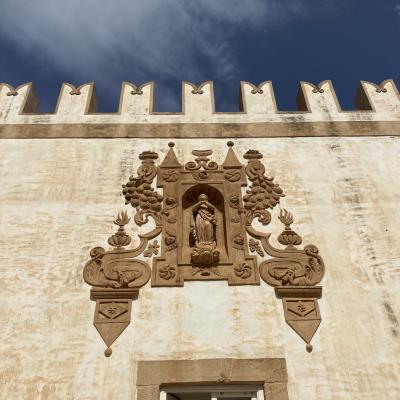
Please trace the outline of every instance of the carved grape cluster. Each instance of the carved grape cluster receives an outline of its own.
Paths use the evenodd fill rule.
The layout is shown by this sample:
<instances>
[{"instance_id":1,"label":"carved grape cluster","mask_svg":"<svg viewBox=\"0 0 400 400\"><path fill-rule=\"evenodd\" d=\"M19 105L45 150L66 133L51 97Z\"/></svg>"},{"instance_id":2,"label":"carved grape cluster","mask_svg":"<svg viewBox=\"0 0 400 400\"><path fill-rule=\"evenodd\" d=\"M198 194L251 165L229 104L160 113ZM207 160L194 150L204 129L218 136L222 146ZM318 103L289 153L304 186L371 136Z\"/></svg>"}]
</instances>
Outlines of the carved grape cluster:
<instances>
[{"instance_id":1,"label":"carved grape cluster","mask_svg":"<svg viewBox=\"0 0 400 400\"><path fill-rule=\"evenodd\" d=\"M162 204L163 196L156 192L155 192L150 183L146 182L142 183L131 176L128 183L125 186L122 192L126 200L126 204L130 204L139 211L140 210L152 212L160 212L162 208Z\"/></svg>"},{"instance_id":2,"label":"carved grape cluster","mask_svg":"<svg viewBox=\"0 0 400 400\"><path fill-rule=\"evenodd\" d=\"M252 184L246 192L247 194L243 197L244 205L244 209L253 211L262 210L275 207L279 203L280 197L283 197L283 192L279 185L273 183L273 179L262 175L259 175L252 180Z\"/></svg>"}]
</instances>

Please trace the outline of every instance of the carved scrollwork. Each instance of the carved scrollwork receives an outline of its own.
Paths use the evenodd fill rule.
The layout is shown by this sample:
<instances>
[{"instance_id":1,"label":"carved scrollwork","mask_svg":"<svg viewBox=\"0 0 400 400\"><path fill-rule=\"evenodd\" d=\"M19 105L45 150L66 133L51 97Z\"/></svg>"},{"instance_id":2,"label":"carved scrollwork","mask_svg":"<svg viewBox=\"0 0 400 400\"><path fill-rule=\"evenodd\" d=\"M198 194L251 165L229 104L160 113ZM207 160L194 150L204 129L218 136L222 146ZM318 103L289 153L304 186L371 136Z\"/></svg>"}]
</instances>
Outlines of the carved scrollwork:
<instances>
[{"instance_id":1,"label":"carved scrollwork","mask_svg":"<svg viewBox=\"0 0 400 400\"><path fill-rule=\"evenodd\" d=\"M93 258L84 266L83 276L86 283L95 287L110 288L126 288L139 287L146 283L150 276L150 268L146 263L140 260L130 259L117 259L104 262L104 257L106 253L104 249L100 247L97 247L91 250L90 255Z\"/></svg>"},{"instance_id":2,"label":"carved scrollwork","mask_svg":"<svg viewBox=\"0 0 400 400\"><path fill-rule=\"evenodd\" d=\"M212 161L207 157L212 154L212 150L194 150L193 149L192 154L196 156L196 157L195 161L189 161L189 162L185 164L185 169L190 171L194 171L198 170L202 168L205 170L216 170L218 169L218 165L216 162Z\"/></svg>"},{"instance_id":3,"label":"carved scrollwork","mask_svg":"<svg viewBox=\"0 0 400 400\"><path fill-rule=\"evenodd\" d=\"M146 224L148 221L148 217L151 216L155 221L157 226L161 224L161 213L163 196L156 192L155 193L152 183L157 172L157 168L154 164L154 160L158 158L157 153L147 151L140 154L139 158L143 161L137 172L139 176L135 177L131 176L127 184L123 186L122 192L126 200L126 204L131 204L137 211L134 218L135 223L140 226Z\"/></svg>"},{"instance_id":4,"label":"carved scrollwork","mask_svg":"<svg viewBox=\"0 0 400 400\"><path fill-rule=\"evenodd\" d=\"M162 177L166 182L176 182L179 178L179 174L176 170L172 169L168 169L163 172Z\"/></svg>"},{"instance_id":5,"label":"carved scrollwork","mask_svg":"<svg viewBox=\"0 0 400 400\"><path fill-rule=\"evenodd\" d=\"M83 273L83 277L86 283L90 285L108 287L113 286L111 285L115 282L106 278L103 272L102 265L102 259L105 254L105 249L101 247L96 247L90 250L90 254L91 260L86 263L84 267Z\"/></svg>"},{"instance_id":6,"label":"carved scrollwork","mask_svg":"<svg viewBox=\"0 0 400 400\"><path fill-rule=\"evenodd\" d=\"M289 246L282 250L271 245L269 241L270 234L259 233L248 225L247 230L250 235L260 240L265 251L269 255L274 258L262 262L259 268L262 279L272 286L313 286L318 284L323 278L325 271L324 263L318 249L315 245L306 245L303 250L296 249L293 245ZM281 221L285 223L293 222L291 214L283 212L280 216Z\"/></svg>"},{"instance_id":7,"label":"carved scrollwork","mask_svg":"<svg viewBox=\"0 0 400 400\"><path fill-rule=\"evenodd\" d=\"M229 181L230 182L235 182L240 180L241 178L241 172L233 169L234 170L227 170L224 174L225 179Z\"/></svg>"},{"instance_id":8,"label":"carved scrollwork","mask_svg":"<svg viewBox=\"0 0 400 400\"><path fill-rule=\"evenodd\" d=\"M271 245L269 241L270 235L254 230L251 226L247 226L247 232L254 238L259 239L266 253L272 258L261 263L259 268L262 279L272 286L316 286L322 279L325 272L325 268L324 263L318 249L315 245L306 245L302 251L293 246L301 243L301 237L294 232L290 227L293 222L293 215L286 210L282 210L278 218L285 225L285 229L278 237L279 242L287 246L285 249L278 249ZM249 245L254 246L251 240Z\"/></svg>"},{"instance_id":9,"label":"carved scrollwork","mask_svg":"<svg viewBox=\"0 0 400 400\"><path fill-rule=\"evenodd\" d=\"M273 209L279 202L281 197L284 197L283 192L279 185L274 183L273 178L265 176L265 167L261 162L262 154L256 150L250 150L245 153L244 157L249 161L246 167L246 173L252 184L246 192L246 196L243 196L244 208L246 211L246 217L248 226L252 223L253 219L258 217L258 221L264 225L270 224L271 218L270 212L266 209Z\"/></svg>"},{"instance_id":10,"label":"carved scrollwork","mask_svg":"<svg viewBox=\"0 0 400 400\"><path fill-rule=\"evenodd\" d=\"M197 172L193 172L192 176L193 176L194 179L199 180L207 180L209 177L208 173L205 171L201 171Z\"/></svg>"},{"instance_id":11,"label":"carved scrollwork","mask_svg":"<svg viewBox=\"0 0 400 400\"><path fill-rule=\"evenodd\" d=\"M318 248L313 245L307 245L303 251L297 250L291 256L264 261L260 266L260 274L265 281L272 286L313 286L319 283L323 278L325 269L323 261L318 252Z\"/></svg>"}]
</instances>

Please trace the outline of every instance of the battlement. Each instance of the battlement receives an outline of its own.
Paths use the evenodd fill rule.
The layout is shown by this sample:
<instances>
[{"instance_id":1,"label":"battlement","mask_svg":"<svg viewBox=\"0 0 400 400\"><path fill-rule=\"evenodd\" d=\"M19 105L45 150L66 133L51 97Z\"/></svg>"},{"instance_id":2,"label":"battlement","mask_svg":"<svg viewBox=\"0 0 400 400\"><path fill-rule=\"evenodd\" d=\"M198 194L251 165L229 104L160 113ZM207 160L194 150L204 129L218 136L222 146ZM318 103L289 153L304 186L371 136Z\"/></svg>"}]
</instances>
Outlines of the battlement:
<instances>
[{"instance_id":1,"label":"battlement","mask_svg":"<svg viewBox=\"0 0 400 400\"><path fill-rule=\"evenodd\" d=\"M239 112L216 112L215 108L213 84L210 80L197 86L188 82L182 83L182 112L174 113L162 113L154 111L154 83L150 82L137 86L133 83L123 82L118 113L98 113L94 82L75 87L67 82L62 85L54 113L37 113L39 102L32 84L28 83L14 88L7 84L0 84L0 137L155 137L188 136L182 129L190 127L190 135L195 136L201 135L210 137L231 136L251 136L255 137L278 136L383 135L400 135L400 98L398 90L393 80L385 80L379 85L365 81L361 82L355 97L356 110L352 111L342 111L331 81L327 80L315 85L308 82L300 82L298 91L296 111L278 111L272 81L266 81L256 86L248 82L241 82L241 90Z\"/></svg>"}]
</instances>

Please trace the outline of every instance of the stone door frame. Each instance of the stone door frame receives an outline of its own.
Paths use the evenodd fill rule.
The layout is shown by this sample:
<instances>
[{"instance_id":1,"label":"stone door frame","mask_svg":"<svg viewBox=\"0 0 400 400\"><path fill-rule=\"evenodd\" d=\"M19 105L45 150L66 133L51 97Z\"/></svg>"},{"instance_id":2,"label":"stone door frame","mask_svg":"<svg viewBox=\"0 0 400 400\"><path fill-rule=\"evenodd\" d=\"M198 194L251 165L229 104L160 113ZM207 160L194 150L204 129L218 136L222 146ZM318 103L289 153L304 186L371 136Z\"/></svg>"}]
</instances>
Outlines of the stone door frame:
<instances>
[{"instance_id":1,"label":"stone door frame","mask_svg":"<svg viewBox=\"0 0 400 400\"><path fill-rule=\"evenodd\" d=\"M288 400L287 385L287 375L286 360L281 358L238 359L226 359L177 360L147 361L139 361L137 369L137 400L160 400L160 389L164 385L200 385L243 384L260 384L264 386L265 400Z\"/></svg>"}]
</instances>

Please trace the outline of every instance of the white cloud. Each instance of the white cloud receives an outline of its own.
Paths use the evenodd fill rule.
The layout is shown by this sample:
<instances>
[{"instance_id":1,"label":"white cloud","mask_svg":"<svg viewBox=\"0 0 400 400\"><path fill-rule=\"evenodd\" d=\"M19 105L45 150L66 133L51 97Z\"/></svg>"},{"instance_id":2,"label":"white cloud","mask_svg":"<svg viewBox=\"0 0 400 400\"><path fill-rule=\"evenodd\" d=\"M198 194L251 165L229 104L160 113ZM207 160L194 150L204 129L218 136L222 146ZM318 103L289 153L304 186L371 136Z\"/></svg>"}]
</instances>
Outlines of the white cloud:
<instances>
[{"instance_id":1,"label":"white cloud","mask_svg":"<svg viewBox=\"0 0 400 400\"><path fill-rule=\"evenodd\" d=\"M232 48L237 30L258 32L284 24L294 16L303 16L309 14L315 5L314 1L294 0L98 0L0 0L0 34L2 38L13 42L28 58L36 57L50 68L65 72L69 76L97 81L107 82L119 72L129 71L128 78L140 83L150 75L155 80L182 79L184 71L190 71L190 79L195 82L200 80L203 62L212 66L212 79L227 79L240 68L240 64Z\"/></svg>"}]
</instances>

